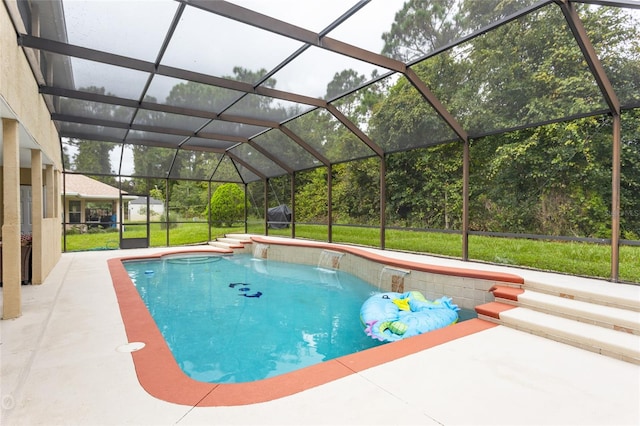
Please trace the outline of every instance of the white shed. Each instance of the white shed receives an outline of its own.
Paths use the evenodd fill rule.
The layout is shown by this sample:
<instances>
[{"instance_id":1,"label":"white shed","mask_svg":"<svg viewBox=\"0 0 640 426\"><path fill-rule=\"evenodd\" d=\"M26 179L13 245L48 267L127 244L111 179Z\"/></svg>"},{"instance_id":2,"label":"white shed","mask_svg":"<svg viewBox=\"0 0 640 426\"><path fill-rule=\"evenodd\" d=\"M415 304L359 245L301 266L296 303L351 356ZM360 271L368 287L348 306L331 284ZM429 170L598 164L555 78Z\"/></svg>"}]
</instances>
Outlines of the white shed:
<instances>
[{"instance_id":1,"label":"white shed","mask_svg":"<svg viewBox=\"0 0 640 426\"><path fill-rule=\"evenodd\" d=\"M134 200L129 201L127 210L128 214L128 220L133 222L146 221L147 217L146 211L147 205L147 201L146 197L139 197ZM152 221L157 221L164 213L164 203L152 197L149 199L150 219Z\"/></svg>"}]
</instances>

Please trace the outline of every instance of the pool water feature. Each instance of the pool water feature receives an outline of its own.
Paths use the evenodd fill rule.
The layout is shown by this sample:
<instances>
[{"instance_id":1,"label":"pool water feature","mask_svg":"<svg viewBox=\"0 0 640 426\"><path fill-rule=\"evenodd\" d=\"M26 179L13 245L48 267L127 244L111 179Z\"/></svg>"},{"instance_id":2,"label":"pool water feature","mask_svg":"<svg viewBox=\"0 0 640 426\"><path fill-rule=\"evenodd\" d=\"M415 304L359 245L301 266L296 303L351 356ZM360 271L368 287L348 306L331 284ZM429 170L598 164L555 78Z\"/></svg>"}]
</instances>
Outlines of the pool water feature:
<instances>
[{"instance_id":1,"label":"pool water feature","mask_svg":"<svg viewBox=\"0 0 640 426\"><path fill-rule=\"evenodd\" d=\"M380 271L380 275L378 281L378 290L381 291L384 287L387 283L392 292L404 293L404 285L405 277L410 274L410 271L393 267L388 266L384 266Z\"/></svg>"},{"instance_id":2,"label":"pool water feature","mask_svg":"<svg viewBox=\"0 0 640 426\"><path fill-rule=\"evenodd\" d=\"M345 272L304 265L257 259L247 254L229 256L192 256L123 262L128 274L160 330L180 368L192 379L213 383L239 383L260 380L380 345L364 333L359 316L360 306L377 288Z\"/></svg>"},{"instance_id":3,"label":"pool water feature","mask_svg":"<svg viewBox=\"0 0 640 426\"><path fill-rule=\"evenodd\" d=\"M268 250L269 246L267 244L255 243L253 249L253 257L259 259L266 259L267 257Z\"/></svg>"},{"instance_id":4,"label":"pool water feature","mask_svg":"<svg viewBox=\"0 0 640 426\"><path fill-rule=\"evenodd\" d=\"M322 250L319 257L318 264L318 268L321 268L329 270L335 270L339 269L341 259L344 255L344 253L339 252L331 250Z\"/></svg>"}]
</instances>

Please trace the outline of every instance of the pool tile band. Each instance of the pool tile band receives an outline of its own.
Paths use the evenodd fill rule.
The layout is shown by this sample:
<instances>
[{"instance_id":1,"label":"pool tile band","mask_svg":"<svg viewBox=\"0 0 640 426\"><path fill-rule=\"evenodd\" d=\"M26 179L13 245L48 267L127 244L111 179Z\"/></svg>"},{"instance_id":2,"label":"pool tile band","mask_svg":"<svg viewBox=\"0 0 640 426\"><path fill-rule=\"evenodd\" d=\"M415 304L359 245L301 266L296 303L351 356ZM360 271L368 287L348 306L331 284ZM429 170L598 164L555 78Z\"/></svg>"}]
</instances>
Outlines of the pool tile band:
<instances>
[{"instance_id":1,"label":"pool tile band","mask_svg":"<svg viewBox=\"0 0 640 426\"><path fill-rule=\"evenodd\" d=\"M148 393L161 400L182 405L207 407L244 405L268 401L291 395L402 357L496 326L492 323L478 319L469 320L428 333L341 357L278 376L252 382L233 384L218 384L202 382L190 378L180 369L156 324L132 282L122 262L126 260L160 257L151 255L143 257L130 257L110 259L108 265L129 342L144 342L146 347L131 353L139 382ZM203 250L192 250L175 253L197 253Z\"/></svg>"},{"instance_id":2,"label":"pool tile band","mask_svg":"<svg viewBox=\"0 0 640 426\"><path fill-rule=\"evenodd\" d=\"M420 271L443 275L479 279L520 285L524 284L524 280L521 276L505 272L489 271L477 269L444 266L392 258L371 252L352 246L336 246L330 243L324 243L318 242L310 243L306 241L273 238L269 238L258 236L252 236L251 239L256 243L303 247L319 249L324 249L352 254L375 262L408 270Z\"/></svg>"}]
</instances>

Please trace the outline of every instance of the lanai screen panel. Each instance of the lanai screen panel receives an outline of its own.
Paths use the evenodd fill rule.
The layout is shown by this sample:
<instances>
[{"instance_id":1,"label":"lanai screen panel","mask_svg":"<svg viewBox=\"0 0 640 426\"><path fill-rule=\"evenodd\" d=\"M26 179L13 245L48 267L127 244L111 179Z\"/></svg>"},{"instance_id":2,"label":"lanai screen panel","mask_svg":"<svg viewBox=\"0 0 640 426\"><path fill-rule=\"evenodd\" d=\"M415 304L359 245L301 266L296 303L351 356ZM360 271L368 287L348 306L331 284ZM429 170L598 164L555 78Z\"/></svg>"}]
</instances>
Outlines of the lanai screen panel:
<instances>
[{"instance_id":1,"label":"lanai screen panel","mask_svg":"<svg viewBox=\"0 0 640 426\"><path fill-rule=\"evenodd\" d=\"M347 43L403 61L410 62L423 57L447 46L454 42L519 11L540 2L539 0L515 0L511 1L495 0L478 0L466 2L467 9L463 9L463 0L449 1L444 6L441 2L425 1L420 4L433 11L430 16L426 11L404 6L406 2L382 0L373 0L330 33L331 37ZM403 34L404 30L394 23L397 12L410 16L410 22L418 22L421 33ZM384 50L384 42L390 43Z\"/></svg>"},{"instance_id":2,"label":"lanai screen panel","mask_svg":"<svg viewBox=\"0 0 640 426\"><path fill-rule=\"evenodd\" d=\"M133 122L133 126L137 125L157 127L181 130L185 131L185 136L194 133L210 121L207 119L180 114L176 114L151 110L139 109Z\"/></svg>"},{"instance_id":3,"label":"lanai screen panel","mask_svg":"<svg viewBox=\"0 0 640 426\"><path fill-rule=\"evenodd\" d=\"M281 132L276 130L272 130L253 139L253 142L270 153L272 155L284 162L295 171L307 169L321 165L320 161L297 143Z\"/></svg>"},{"instance_id":4,"label":"lanai screen panel","mask_svg":"<svg viewBox=\"0 0 640 426\"><path fill-rule=\"evenodd\" d=\"M341 162L353 159L363 158L374 155L373 151L351 132L331 114L325 110L321 109L317 109L287 123L286 126L298 136L333 163Z\"/></svg>"},{"instance_id":5,"label":"lanai screen panel","mask_svg":"<svg viewBox=\"0 0 640 426\"><path fill-rule=\"evenodd\" d=\"M344 114L360 127L369 137L387 153L434 145L458 139L456 135L450 127L424 98L422 94L404 77L398 79L395 74L387 78L359 90L332 103ZM381 104L376 106L376 111L362 111L361 106L367 97L381 96Z\"/></svg>"},{"instance_id":6,"label":"lanai screen panel","mask_svg":"<svg viewBox=\"0 0 640 426\"><path fill-rule=\"evenodd\" d=\"M274 2L259 0L231 0L230 2L242 7L247 8L282 21L319 33L359 2L355 0L325 0L321 2L302 2L298 0L278 0Z\"/></svg>"},{"instance_id":7,"label":"lanai screen panel","mask_svg":"<svg viewBox=\"0 0 640 426\"><path fill-rule=\"evenodd\" d=\"M86 174L98 174L109 175L118 174L120 166L120 160L122 149L122 144L94 140L63 138L62 141L63 161L65 170ZM99 158L100 162L99 164L94 163L95 158Z\"/></svg>"},{"instance_id":8,"label":"lanai screen panel","mask_svg":"<svg viewBox=\"0 0 640 426\"><path fill-rule=\"evenodd\" d=\"M81 139L96 140L101 140L113 142L119 142L123 140L126 134L126 129L93 125L70 122L66 122L59 122L60 132L66 137Z\"/></svg>"},{"instance_id":9,"label":"lanai screen panel","mask_svg":"<svg viewBox=\"0 0 640 426\"><path fill-rule=\"evenodd\" d=\"M440 54L417 64L411 68L425 81L472 137L493 132L606 109L606 104L581 52L567 25L560 8L555 5L549 5Z\"/></svg>"},{"instance_id":10,"label":"lanai screen panel","mask_svg":"<svg viewBox=\"0 0 640 426\"><path fill-rule=\"evenodd\" d=\"M301 46L300 42L276 34L243 24L188 5L184 11L174 34L162 59L161 64L219 77L255 84L270 70L286 58L294 51Z\"/></svg>"},{"instance_id":11,"label":"lanai screen panel","mask_svg":"<svg viewBox=\"0 0 640 426\"><path fill-rule=\"evenodd\" d=\"M221 152L226 150L236 145L237 142L223 140L210 138L195 137L191 137L184 142L181 147L189 149L189 148L205 150L212 150L217 152Z\"/></svg>"},{"instance_id":12,"label":"lanai screen panel","mask_svg":"<svg viewBox=\"0 0 640 426\"><path fill-rule=\"evenodd\" d=\"M202 132L220 135L224 135L232 137L236 137L248 139L269 129L268 127L258 126L248 124L219 120L213 120L202 129Z\"/></svg>"},{"instance_id":13,"label":"lanai screen panel","mask_svg":"<svg viewBox=\"0 0 640 426\"><path fill-rule=\"evenodd\" d=\"M126 125L130 123L136 110L135 108L128 107L86 100L54 96L54 102L58 103L59 107L58 111L62 114L92 119L112 121Z\"/></svg>"},{"instance_id":14,"label":"lanai screen panel","mask_svg":"<svg viewBox=\"0 0 640 426\"><path fill-rule=\"evenodd\" d=\"M225 155L222 158L220 162L215 169L213 175L211 176L211 180L220 182L224 182L243 183L243 180L236 166L229 157Z\"/></svg>"},{"instance_id":15,"label":"lanai screen panel","mask_svg":"<svg viewBox=\"0 0 640 426\"><path fill-rule=\"evenodd\" d=\"M260 179L262 178L255 174L249 169L240 164L236 164L237 168L243 183L247 183L259 181L262 180Z\"/></svg>"},{"instance_id":16,"label":"lanai screen panel","mask_svg":"<svg viewBox=\"0 0 640 426\"><path fill-rule=\"evenodd\" d=\"M622 105L637 106L640 101L640 10L636 9L594 5L578 5L577 10L584 23L585 29L589 37L593 42L594 48L613 87ZM603 28L616 25L622 21L623 32L602 32Z\"/></svg>"},{"instance_id":17,"label":"lanai screen panel","mask_svg":"<svg viewBox=\"0 0 640 426\"><path fill-rule=\"evenodd\" d=\"M186 138L185 136L166 133L160 133L147 131L131 130L127 133L126 142L134 144L149 145L149 146L154 145L172 148L177 148Z\"/></svg>"},{"instance_id":18,"label":"lanai screen panel","mask_svg":"<svg viewBox=\"0 0 640 426\"><path fill-rule=\"evenodd\" d=\"M335 96L356 88L361 84L360 79L348 78L341 78L341 74L346 72L362 76L362 81L370 81L373 75L380 75L385 73L389 70L333 52L315 47L310 47L302 53L273 76L276 81L276 89L292 92L315 98L329 99ZM329 85L335 81L339 82L339 90L333 89Z\"/></svg>"},{"instance_id":19,"label":"lanai screen panel","mask_svg":"<svg viewBox=\"0 0 640 426\"><path fill-rule=\"evenodd\" d=\"M398 12L402 6L403 2L383 0L373 0L367 3L354 14L328 33L329 37L345 42L372 52L382 53L384 45L383 34L389 31L394 20L396 12Z\"/></svg>"},{"instance_id":20,"label":"lanai screen panel","mask_svg":"<svg viewBox=\"0 0 640 426\"><path fill-rule=\"evenodd\" d=\"M75 57L69 58L73 77L68 81L65 79L54 79L56 85L52 87L67 89L73 89L88 93L92 93L115 96L127 99L135 100L139 100L142 95L144 88L149 77L149 73L136 70ZM67 57L53 53L47 53L55 60L64 61Z\"/></svg>"},{"instance_id":21,"label":"lanai screen panel","mask_svg":"<svg viewBox=\"0 0 640 426\"><path fill-rule=\"evenodd\" d=\"M168 29L178 6L176 2L169 0L154 0L153 2L127 1L65 1L64 6L67 31L69 43L98 50L125 56L134 57L153 62L156 58ZM149 7L153 7L153 19L149 19Z\"/></svg>"},{"instance_id":22,"label":"lanai screen panel","mask_svg":"<svg viewBox=\"0 0 640 426\"><path fill-rule=\"evenodd\" d=\"M277 164L247 143L243 143L229 150L232 154L253 168L260 171L267 177L272 177L286 174L286 170L283 169Z\"/></svg>"},{"instance_id":23,"label":"lanai screen panel","mask_svg":"<svg viewBox=\"0 0 640 426\"><path fill-rule=\"evenodd\" d=\"M175 149L137 144L126 144L123 148L126 155L123 159L123 168L128 165L128 170L123 170L120 174L132 177L167 178L176 153Z\"/></svg>"},{"instance_id":24,"label":"lanai screen panel","mask_svg":"<svg viewBox=\"0 0 640 426\"><path fill-rule=\"evenodd\" d=\"M264 119L279 122L289 119L314 108L312 105L304 104L260 95L248 94L225 111L228 115L257 119Z\"/></svg>"},{"instance_id":25,"label":"lanai screen panel","mask_svg":"<svg viewBox=\"0 0 640 426\"><path fill-rule=\"evenodd\" d=\"M169 177L173 179L186 179L204 181L208 180L221 160L223 154L205 151L180 149L177 153L171 169Z\"/></svg>"},{"instance_id":26,"label":"lanai screen panel","mask_svg":"<svg viewBox=\"0 0 640 426\"><path fill-rule=\"evenodd\" d=\"M149 87L145 100L157 103L180 107L188 108L210 113L219 114L231 104L240 98L244 93L239 91L192 81L161 75L155 75Z\"/></svg>"}]
</instances>

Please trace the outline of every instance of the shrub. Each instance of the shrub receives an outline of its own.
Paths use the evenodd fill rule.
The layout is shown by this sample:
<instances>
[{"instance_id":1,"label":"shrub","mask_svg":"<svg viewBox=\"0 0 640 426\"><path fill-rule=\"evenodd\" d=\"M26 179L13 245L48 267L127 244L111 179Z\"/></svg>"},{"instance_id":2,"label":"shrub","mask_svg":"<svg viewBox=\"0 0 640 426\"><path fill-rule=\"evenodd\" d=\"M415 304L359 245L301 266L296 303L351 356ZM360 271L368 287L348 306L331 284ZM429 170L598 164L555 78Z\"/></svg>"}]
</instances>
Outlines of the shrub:
<instances>
[{"instance_id":1,"label":"shrub","mask_svg":"<svg viewBox=\"0 0 640 426\"><path fill-rule=\"evenodd\" d=\"M175 222L179 220L179 218L173 213L163 213L160 218L160 223L161 221L160 228L163 229L167 229L167 214L168 216L168 221L169 221L168 225L169 229L177 228L179 224Z\"/></svg>"},{"instance_id":2,"label":"shrub","mask_svg":"<svg viewBox=\"0 0 640 426\"><path fill-rule=\"evenodd\" d=\"M229 183L220 186L216 189L211 198L210 206L211 210L211 221L215 223L219 223L229 227L233 226L233 222L242 221L244 216L245 198L245 194L237 184ZM204 213L208 216L208 211Z\"/></svg>"}]
</instances>

